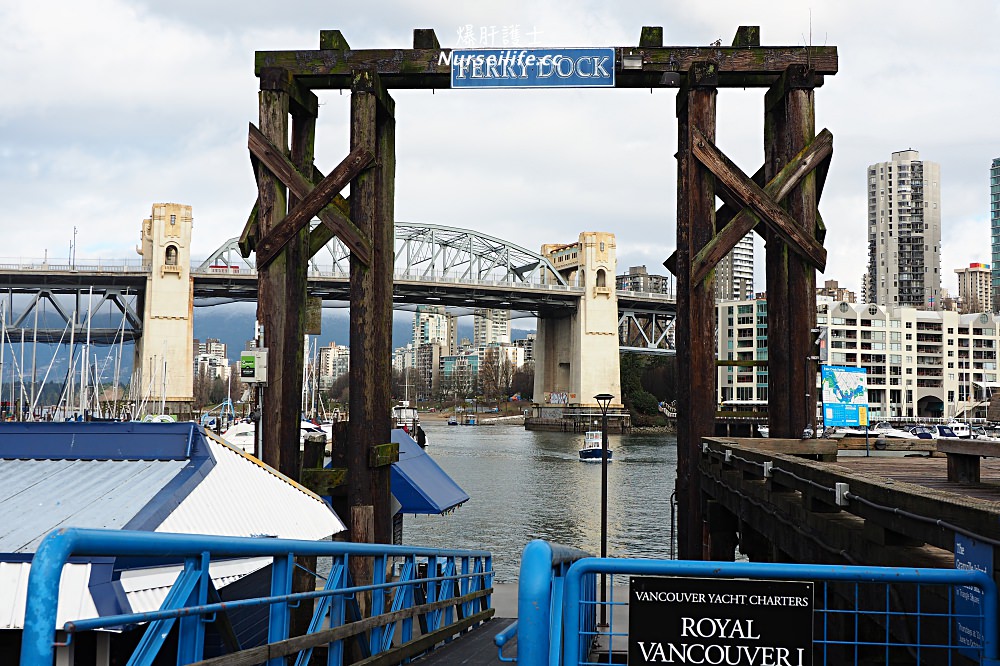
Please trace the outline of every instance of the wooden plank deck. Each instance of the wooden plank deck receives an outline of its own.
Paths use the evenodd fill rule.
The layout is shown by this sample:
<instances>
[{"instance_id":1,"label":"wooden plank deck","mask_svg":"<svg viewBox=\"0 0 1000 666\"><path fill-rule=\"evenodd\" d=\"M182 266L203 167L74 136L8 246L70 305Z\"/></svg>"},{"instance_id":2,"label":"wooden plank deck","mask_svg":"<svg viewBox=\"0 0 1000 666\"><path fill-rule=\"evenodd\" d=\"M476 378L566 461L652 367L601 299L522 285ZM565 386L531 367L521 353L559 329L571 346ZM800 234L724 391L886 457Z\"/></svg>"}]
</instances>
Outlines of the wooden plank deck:
<instances>
[{"instance_id":1,"label":"wooden plank deck","mask_svg":"<svg viewBox=\"0 0 1000 666\"><path fill-rule=\"evenodd\" d=\"M449 665L499 665L497 649L493 642L494 636L502 631L516 620L512 618L498 618L487 622L455 640L414 661L422 666ZM516 637L505 647L504 656L514 657L517 653L517 642Z\"/></svg>"},{"instance_id":2,"label":"wooden plank deck","mask_svg":"<svg viewBox=\"0 0 1000 666\"><path fill-rule=\"evenodd\" d=\"M987 501L1000 503L1000 459L985 458L981 463L981 482L977 484L970 484L951 482L947 480L947 459L943 457L918 456L894 457L878 455L866 456L842 456L838 457L836 465L845 467L853 472L878 475L896 481L906 482L936 490L949 492Z\"/></svg>"}]
</instances>

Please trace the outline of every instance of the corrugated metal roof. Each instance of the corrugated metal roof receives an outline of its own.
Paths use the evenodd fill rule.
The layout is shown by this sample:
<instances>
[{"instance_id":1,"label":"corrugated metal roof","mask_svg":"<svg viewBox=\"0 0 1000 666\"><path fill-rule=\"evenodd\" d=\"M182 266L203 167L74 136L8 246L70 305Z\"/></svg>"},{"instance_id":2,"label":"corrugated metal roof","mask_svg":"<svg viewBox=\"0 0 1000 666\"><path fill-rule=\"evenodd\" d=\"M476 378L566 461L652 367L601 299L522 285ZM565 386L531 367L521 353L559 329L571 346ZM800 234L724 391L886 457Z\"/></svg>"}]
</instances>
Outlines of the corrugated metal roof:
<instances>
[{"instance_id":1,"label":"corrugated metal roof","mask_svg":"<svg viewBox=\"0 0 1000 666\"><path fill-rule=\"evenodd\" d=\"M5 516L0 522L0 553L33 553L46 533L63 526L122 529L188 464L187 460L17 460L0 460L0 515Z\"/></svg>"},{"instance_id":2,"label":"corrugated metal roof","mask_svg":"<svg viewBox=\"0 0 1000 666\"><path fill-rule=\"evenodd\" d=\"M81 619L98 617L98 613L88 589L92 565L87 563L67 564L63 570L57 614L56 627L61 628L66 622ZM0 613L0 629L23 629L26 596L30 562L0 562Z\"/></svg>"},{"instance_id":3,"label":"corrugated metal roof","mask_svg":"<svg viewBox=\"0 0 1000 666\"><path fill-rule=\"evenodd\" d=\"M120 583L133 612L148 612L160 609L170 589L183 567L178 565L126 571L121 574ZM209 569L211 578L217 590L233 582L271 564L272 558L263 557L221 561L211 563Z\"/></svg>"},{"instance_id":4,"label":"corrugated metal roof","mask_svg":"<svg viewBox=\"0 0 1000 666\"><path fill-rule=\"evenodd\" d=\"M283 538L316 540L344 530L345 526L329 506L313 493L237 448L211 435L208 442L216 464L203 479L154 531L161 532L199 533L229 536L279 536Z\"/></svg>"},{"instance_id":5,"label":"corrugated metal roof","mask_svg":"<svg viewBox=\"0 0 1000 666\"><path fill-rule=\"evenodd\" d=\"M165 429L154 434L147 448L145 434L128 424L104 424L98 429L80 423L87 436L79 438L68 428L39 428L45 445L39 449L42 459L31 459L31 428L0 428L0 517L0 553L31 554L46 533L62 526L139 529L234 536L270 535L285 538L317 540L346 529L335 513L318 496L228 444L206 437L195 424L141 424ZM70 620L96 617L98 610L91 592L110 580L110 564L98 569L87 563L67 565L61 584L57 627ZM30 564L10 556L0 564L0 628L23 628L24 601ZM137 612L158 609L179 569L158 571L145 569L122 574L125 597ZM266 558L212 564L212 578L220 588L268 564Z\"/></svg>"}]
</instances>

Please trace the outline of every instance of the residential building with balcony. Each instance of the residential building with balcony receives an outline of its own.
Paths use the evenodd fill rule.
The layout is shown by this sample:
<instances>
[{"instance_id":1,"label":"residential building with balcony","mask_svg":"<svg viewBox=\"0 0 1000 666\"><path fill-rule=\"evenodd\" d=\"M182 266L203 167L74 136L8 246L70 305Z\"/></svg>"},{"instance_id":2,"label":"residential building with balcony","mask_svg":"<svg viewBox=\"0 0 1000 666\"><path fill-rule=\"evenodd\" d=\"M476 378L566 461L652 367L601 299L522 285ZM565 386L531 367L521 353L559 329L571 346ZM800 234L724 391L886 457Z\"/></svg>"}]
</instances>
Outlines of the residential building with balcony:
<instances>
[{"instance_id":1,"label":"residential building with balcony","mask_svg":"<svg viewBox=\"0 0 1000 666\"><path fill-rule=\"evenodd\" d=\"M871 165L867 168L868 206L868 240L869 260L866 302L886 307L910 307L933 310L941 307L941 273L940 269L941 223L940 167L937 163L920 159L918 150L893 152L890 161Z\"/></svg>"},{"instance_id":2,"label":"residential building with balcony","mask_svg":"<svg viewBox=\"0 0 1000 666\"><path fill-rule=\"evenodd\" d=\"M858 304L817 297L817 327L826 340L826 364L865 368L871 421L889 417L912 418L985 418L991 394L1000 387L997 377L997 351L1000 346L1000 318L990 313L961 313L950 311L931 311L908 307L887 308L874 304ZM766 301L730 301L718 303L718 358L737 361L766 360ZM719 400L767 400L766 366L719 366L717 383Z\"/></svg>"}]
</instances>

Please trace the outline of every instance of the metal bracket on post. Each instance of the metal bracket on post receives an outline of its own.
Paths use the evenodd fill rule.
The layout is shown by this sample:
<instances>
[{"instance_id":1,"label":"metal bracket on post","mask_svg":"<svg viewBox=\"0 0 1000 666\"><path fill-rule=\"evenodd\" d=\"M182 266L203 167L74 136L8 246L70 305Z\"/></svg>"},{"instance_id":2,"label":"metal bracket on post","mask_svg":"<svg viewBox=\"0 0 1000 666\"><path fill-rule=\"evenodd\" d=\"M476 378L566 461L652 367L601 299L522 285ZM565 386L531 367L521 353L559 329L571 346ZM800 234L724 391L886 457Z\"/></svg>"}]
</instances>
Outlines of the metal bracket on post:
<instances>
[{"instance_id":1,"label":"metal bracket on post","mask_svg":"<svg viewBox=\"0 0 1000 666\"><path fill-rule=\"evenodd\" d=\"M732 454L732 450L730 449L726 449L724 453L724 459L726 463L730 463L731 462Z\"/></svg>"},{"instance_id":2,"label":"metal bracket on post","mask_svg":"<svg viewBox=\"0 0 1000 666\"><path fill-rule=\"evenodd\" d=\"M763 474L764 478L773 478L773 461L767 461L763 463Z\"/></svg>"},{"instance_id":3,"label":"metal bracket on post","mask_svg":"<svg viewBox=\"0 0 1000 666\"><path fill-rule=\"evenodd\" d=\"M835 484L835 502L837 506L848 506L848 501L847 495L849 492L849 485L846 483L839 482Z\"/></svg>"}]
</instances>

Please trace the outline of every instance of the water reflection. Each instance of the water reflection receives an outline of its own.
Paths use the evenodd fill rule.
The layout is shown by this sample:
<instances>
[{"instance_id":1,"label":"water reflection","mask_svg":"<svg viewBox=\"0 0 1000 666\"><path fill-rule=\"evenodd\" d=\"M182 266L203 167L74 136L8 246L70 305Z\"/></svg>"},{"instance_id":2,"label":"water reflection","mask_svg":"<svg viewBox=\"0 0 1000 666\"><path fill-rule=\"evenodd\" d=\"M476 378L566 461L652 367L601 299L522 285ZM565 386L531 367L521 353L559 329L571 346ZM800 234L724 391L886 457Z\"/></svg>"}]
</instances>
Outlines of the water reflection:
<instances>
[{"instance_id":1,"label":"water reflection","mask_svg":"<svg viewBox=\"0 0 1000 666\"><path fill-rule=\"evenodd\" d=\"M491 549L498 582L516 581L521 551L530 539L541 538L600 554L600 530L601 464L579 462L577 453L583 442L583 434L526 431L520 426L451 427L433 422L425 425L431 455L472 497L465 505L449 516L404 516L404 543L412 545ZM614 556L667 558L670 554L670 496L674 488L676 464L676 438L670 433L611 435L608 443L614 450L614 461L608 466L608 554Z\"/></svg>"}]
</instances>

